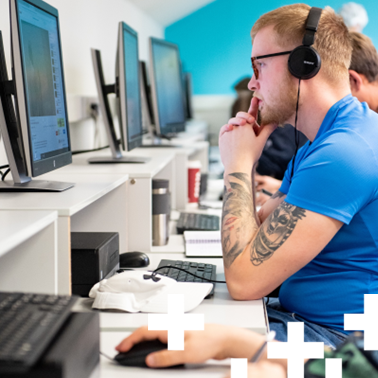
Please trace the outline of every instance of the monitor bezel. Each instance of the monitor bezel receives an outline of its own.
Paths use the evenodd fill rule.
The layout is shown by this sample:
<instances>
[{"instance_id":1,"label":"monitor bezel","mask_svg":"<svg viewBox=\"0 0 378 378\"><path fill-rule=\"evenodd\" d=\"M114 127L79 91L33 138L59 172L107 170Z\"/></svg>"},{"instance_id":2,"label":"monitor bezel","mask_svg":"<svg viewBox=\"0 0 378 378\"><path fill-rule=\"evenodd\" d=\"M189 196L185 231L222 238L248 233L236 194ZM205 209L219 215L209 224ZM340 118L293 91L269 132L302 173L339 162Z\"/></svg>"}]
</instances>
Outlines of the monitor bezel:
<instances>
[{"instance_id":1,"label":"monitor bezel","mask_svg":"<svg viewBox=\"0 0 378 378\"><path fill-rule=\"evenodd\" d=\"M140 74L139 57L138 33L122 21L119 24L117 57L116 72L116 81L118 85L117 98L120 111L120 122L119 122L121 134L122 146L124 151L127 152L132 150L142 145L143 134L142 113L142 95L140 87L141 73ZM125 31L136 38L137 54L138 85L139 97L139 118L141 123L140 126L140 133L131 140L129 134L127 112L127 91L125 73L126 66L125 57L124 33Z\"/></svg>"},{"instance_id":2,"label":"monitor bezel","mask_svg":"<svg viewBox=\"0 0 378 378\"><path fill-rule=\"evenodd\" d=\"M150 84L152 92L152 102L153 106L154 114L155 127L157 135L162 136L168 136L185 130L186 124L186 114L184 106L184 100L183 87L181 75L180 62L180 56L178 47L176 44L154 37L149 37L149 51L150 61L149 68ZM156 84L155 66L155 62L153 50L153 44L159 44L167 46L173 48L177 51L178 62L179 66L179 75L178 79L180 83L181 87L181 91L180 91L182 99L181 100L183 111L184 119L182 123L178 123L179 126L173 130L162 130L162 126L160 120L160 114L158 104L158 100Z\"/></svg>"},{"instance_id":3,"label":"monitor bezel","mask_svg":"<svg viewBox=\"0 0 378 378\"><path fill-rule=\"evenodd\" d=\"M120 159L122 156L114 125L113 118L108 97L109 93L116 93L115 84L106 85L104 75L102 64L101 51L93 48L92 47L91 52L92 61L100 108L102 115L102 119L104 123L108 141L112 155L113 159Z\"/></svg>"},{"instance_id":4,"label":"monitor bezel","mask_svg":"<svg viewBox=\"0 0 378 378\"><path fill-rule=\"evenodd\" d=\"M185 105L186 114L187 120L190 120L194 118L193 101L193 87L192 74L189 72L183 72L184 85Z\"/></svg>"},{"instance_id":5,"label":"monitor bezel","mask_svg":"<svg viewBox=\"0 0 378 378\"><path fill-rule=\"evenodd\" d=\"M151 91L151 87L149 82L148 75L147 65L145 61L139 61L141 77L141 84L140 82L141 89L142 109L145 113L148 133L153 134L155 129L155 124L153 110L152 98Z\"/></svg>"},{"instance_id":6,"label":"monitor bezel","mask_svg":"<svg viewBox=\"0 0 378 378\"><path fill-rule=\"evenodd\" d=\"M55 17L57 24L58 40L60 52L60 59L62 82L63 99L65 103L65 111L68 146L68 151L59 154L45 159L34 162L32 154L29 116L26 102L27 100L25 90L26 86L23 68L24 64L21 52L21 44L19 30L20 25L18 4L20 0L10 0L11 4L10 9L11 15L10 19L11 23L11 56L14 75L13 79L15 83L16 91L15 96L16 112L22 131L22 137L25 153L25 157L28 174L33 177L36 177L72 163L72 157L69 124L65 84L60 27L58 10L41 0L22 0L27 3L44 11Z\"/></svg>"}]
</instances>

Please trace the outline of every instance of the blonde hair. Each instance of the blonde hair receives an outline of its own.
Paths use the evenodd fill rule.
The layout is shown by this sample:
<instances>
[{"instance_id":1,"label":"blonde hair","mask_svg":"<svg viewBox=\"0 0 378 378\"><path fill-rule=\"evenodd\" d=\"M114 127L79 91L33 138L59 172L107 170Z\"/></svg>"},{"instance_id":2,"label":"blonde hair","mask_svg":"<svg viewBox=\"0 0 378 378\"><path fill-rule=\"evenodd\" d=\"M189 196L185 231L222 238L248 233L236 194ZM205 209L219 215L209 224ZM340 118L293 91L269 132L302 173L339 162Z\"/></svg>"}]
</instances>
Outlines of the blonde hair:
<instances>
[{"instance_id":1,"label":"blonde hair","mask_svg":"<svg viewBox=\"0 0 378 378\"><path fill-rule=\"evenodd\" d=\"M321 57L322 63L320 71L329 82L337 83L343 80L348 80L348 70L351 60L352 47L348 30L341 17L337 15L330 7L326 7L322 12L317 31L315 34L315 41L313 45ZM251 29L252 44L257 33L262 29L268 26L273 26L273 29L276 33L276 41L284 50L289 47L302 45L303 37L305 33L305 25L311 7L305 4L295 4L284 6L276 9L261 16Z\"/></svg>"},{"instance_id":2,"label":"blonde hair","mask_svg":"<svg viewBox=\"0 0 378 378\"><path fill-rule=\"evenodd\" d=\"M351 39L353 48L352 55L351 63L349 69L353 70L360 74L364 75L370 83L378 80L378 54L370 38L360 33L356 32L350 32Z\"/></svg>"}]
</instances>

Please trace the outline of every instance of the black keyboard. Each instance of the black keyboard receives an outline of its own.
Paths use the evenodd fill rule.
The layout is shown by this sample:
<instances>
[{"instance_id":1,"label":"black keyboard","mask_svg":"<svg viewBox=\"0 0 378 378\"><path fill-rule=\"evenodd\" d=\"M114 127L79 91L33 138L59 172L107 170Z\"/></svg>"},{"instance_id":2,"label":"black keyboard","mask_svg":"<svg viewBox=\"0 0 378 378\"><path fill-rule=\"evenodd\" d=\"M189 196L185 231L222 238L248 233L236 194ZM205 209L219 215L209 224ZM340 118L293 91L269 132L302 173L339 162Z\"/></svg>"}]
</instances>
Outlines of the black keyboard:
<instances>
[{"instance_id":1,"label":"black keyboard","mask_svg":"<svg viewBox=\"0 0 378 378\"><path fill-rule=\"evenodd\" d=\"M34 294L0 292L0 373L21 373L25 372L36 363L68 317L71 313L71 309L78 297Z\"/></svg>"},{"instance_id":2,"label":"black keyboard","mask_svg":"<svg viewBox=\"0 0 378 378\"><path fill-rule=\"evenodd\" d=\"M158 268L165 266L170 266L171 268L164 268L156 272L174 279L179 282L210 282L199 278L197 278L187 273L177 269L175 269L172 267L177 267L188 271L200 277L203 277L212 280L216 280L216 266L211 264L198 263L189 261L171 260L166 259L162 259L159 264ZM204 298L207 299L214 295L215 283L213 283L213 288L209 294Z\"/></svg>"},{"instance_id":3,"label":"black keyboard","mask_svg":"<svg viewBox=\"0 0 378 378\"><path fill-rule=\"evenodd\" d=\"M219 224L220 220L219 216L213 215L202 214L192 213L181 213L177 223L177 233L182 235L184 231L219 231Z\"/></svg>"}]
</instances>

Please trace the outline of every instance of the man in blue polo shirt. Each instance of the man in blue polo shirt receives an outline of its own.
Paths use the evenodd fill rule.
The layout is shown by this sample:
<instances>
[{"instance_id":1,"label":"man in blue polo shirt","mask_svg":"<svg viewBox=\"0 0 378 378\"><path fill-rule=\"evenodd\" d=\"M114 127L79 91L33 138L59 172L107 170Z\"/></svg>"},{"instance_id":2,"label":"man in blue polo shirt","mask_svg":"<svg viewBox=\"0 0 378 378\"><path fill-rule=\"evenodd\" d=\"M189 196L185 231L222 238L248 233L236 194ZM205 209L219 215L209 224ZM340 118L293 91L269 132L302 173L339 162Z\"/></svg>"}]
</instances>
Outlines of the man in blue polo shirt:
<instances>
[{"instance_id":1,"label":"man in blue polo shirt","mask_svg":"<svg viewBox=\"0 0 378 378\"><path fill-rule=\"evenodd\" d=\"M296 4L279 8L261 16L252 29L252 61L254 73L249 85L255 96L248 113L240 113L221 129L219 143L222 160L225 167L225 188L222 227L222 241L225 272L229 292L237 301L261 298L282 284L279 301L267 306L271 330L276 330L279 340L286 341L287 321L300 321L305 323L305 341L323 341L328 345L334 346L344 339L347 333L344 329L344 313L364 313L364 294L378 294L378 131L378 115L350 95L349 69L352 48L347 28L330 8L322 11L317 29L309 5ZM289 165L280 190L255 213L253 169L270 134L277 126L285 123L296 124L309 140ZM321 58L320 72L299 79L293 56L288 54L302 43L309 46L307 37L315 39L313 46ZM306 54L301 64L311 63ZM261 126L256 123L258 111L261 118ZM310 27L305 33L305 25Z\"/></svg>"}]
</instances>

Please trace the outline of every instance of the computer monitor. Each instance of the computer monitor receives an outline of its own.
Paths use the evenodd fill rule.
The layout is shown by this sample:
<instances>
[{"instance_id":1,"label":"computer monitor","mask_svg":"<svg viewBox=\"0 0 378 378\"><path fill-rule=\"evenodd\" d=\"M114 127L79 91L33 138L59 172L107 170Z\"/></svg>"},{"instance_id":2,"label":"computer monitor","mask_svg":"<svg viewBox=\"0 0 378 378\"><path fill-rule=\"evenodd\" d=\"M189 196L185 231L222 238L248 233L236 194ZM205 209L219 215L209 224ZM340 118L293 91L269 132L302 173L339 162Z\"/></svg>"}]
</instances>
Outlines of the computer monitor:
<instances>
[{"instance_id":1,"label":"computer monitor","mask_svg":"<svg viewBox=\"0 0 378 378\"><path fill-rule=\"evenodd\" d=\"M73 183L32 180L31 177L35 177L64 166L72 162L64 80L58 10L40 0L10 0L12 66L13 80L9 81L8 77L2 38L0 44L0 92L2 108L0 119L0 124L13 181L0 181L0 190L7 191L61 191L73 187Z\"/></svg>"},{"instance_id":2,"label":"computer monitor","mask_svg":"<svg viewBox=\"0 0 378 378\"><path fill-rule=\"evenodd\" d=\"M162 136L172 136L179 132L185 131L186 119L184 106L183 89L183 85L181 76L180 61L178 46L160 39L150 37L150 75L154 113L156 133Z\"/></svg>"},{"instance_id":3,"label":"computer monitor","mask_svg":"<svg viewBox=\"0 0 378 378\"><path fill-rule=\"evenodd\" d=\"M143 136L141 98L140 87L140 71L138 53L138 33L123 22L120 21L118 31L118 41L116 63L116 84L106 85L103 72L102 65L101 54L99 50L92 49L92 57L100 106L103 116L105 126L112 155L108 157L96 157L89 159L89 163L144 163L150 160L149 158L140 157L122 156L120 145L121 144L124 151L129 151L141 145ZM110 108L108 94L115 93L117 97L117 104L121 138L121 142L117 138L112 115Z\"/></svg>"},{"instance_id":4,"label":"computer monitor","mask_svg":"<svg viewBox=\"0 0 378 378\"><path fill-rule=\"evenodd\" d=\"M151 88L148 76L147 66L145 61L140 61L141 81L141 90L142 110L145 116L147 125L146 130L150 134L154 132L154 128L155 122L154 118L152 101Z\"/></svg>"},{"instance_id":5,"label":"computer monitor","mask_svg":"<svg viewBox=\"0 0 378 378\"><path fill-rule=\"evenodd\" d=\"M183 74L184 94L185 102L185 106L186 116L187 120L193 119L193 114L192 93L192 77L191 73L187 72L186 72L184 73Z\"/></svg>"}]
</instances>

